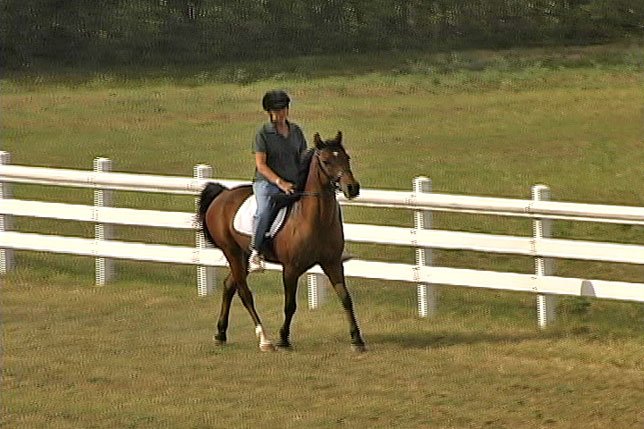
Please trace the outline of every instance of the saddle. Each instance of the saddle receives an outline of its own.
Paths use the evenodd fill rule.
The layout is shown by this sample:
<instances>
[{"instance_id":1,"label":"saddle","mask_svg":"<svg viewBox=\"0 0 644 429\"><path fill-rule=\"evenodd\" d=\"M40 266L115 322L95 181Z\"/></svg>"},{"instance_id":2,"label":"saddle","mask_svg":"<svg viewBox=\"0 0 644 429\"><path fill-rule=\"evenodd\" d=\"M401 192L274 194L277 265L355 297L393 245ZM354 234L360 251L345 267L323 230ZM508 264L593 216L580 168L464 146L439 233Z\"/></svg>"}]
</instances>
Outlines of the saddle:
<instances>
[{"instance_id":1,"label":"saddle","mask_svg":"<svg viewBox=\"0 0 644 429\"><path fill-rule=\"evenodd\" d=\"M257 207L256 199L253 193L242 204L237 211L234 217L233 226L236 231L242 234L252 236L255 229L255 221L254 217ZM275 218L265 237L273 238L279 231L283 225L288 213L290 207L298 198L285 194L272 197L273 203L278 211Z\"/></svg>"}]
</instances>

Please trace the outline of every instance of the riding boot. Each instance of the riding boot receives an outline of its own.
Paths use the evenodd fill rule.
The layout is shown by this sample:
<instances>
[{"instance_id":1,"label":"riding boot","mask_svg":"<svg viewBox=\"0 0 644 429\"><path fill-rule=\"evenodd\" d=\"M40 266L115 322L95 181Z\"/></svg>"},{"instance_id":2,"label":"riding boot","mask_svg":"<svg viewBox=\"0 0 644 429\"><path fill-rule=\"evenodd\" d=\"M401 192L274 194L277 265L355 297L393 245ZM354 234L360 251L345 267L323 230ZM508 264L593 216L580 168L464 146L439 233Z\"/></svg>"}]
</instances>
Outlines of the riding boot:
<instances>
[{"instance_id":1,"label":"riding boot","mask_svg":"<svg viewBox=\"0 0 644 429\"><path fill-rule=\"evenodd\" d=\"M275 217L273 211L271 213L262 217L258 220L252 242L252 249L254 249L261 253L264 249L266 242L266 236Z\"/></svg>"},{"instance_id":2,"label":"riding boot","mask_svg":"<svg viewBox=\"0 0 644 429\"><path fill-rule=\"evenodd\" d=\"M262 272L265 268L264 258L262 254L266 245L266 235L277 214L274 203L271 199L271 208L269 213L259 218L254 234L251 241L251 254L249 258L249 272Z\"/></svg>"},{"instance_id":3,"label":"riding boot","mask_svg":"<svg viewBox=\"0 0 644 429\"><path fill-rule=\"evenodd\" d=\"M260 253L256 249L252 249L249 259L248 264L248 272L263 272L265 269L265 263L264 259Z\"/></svg>"}]
</instances>

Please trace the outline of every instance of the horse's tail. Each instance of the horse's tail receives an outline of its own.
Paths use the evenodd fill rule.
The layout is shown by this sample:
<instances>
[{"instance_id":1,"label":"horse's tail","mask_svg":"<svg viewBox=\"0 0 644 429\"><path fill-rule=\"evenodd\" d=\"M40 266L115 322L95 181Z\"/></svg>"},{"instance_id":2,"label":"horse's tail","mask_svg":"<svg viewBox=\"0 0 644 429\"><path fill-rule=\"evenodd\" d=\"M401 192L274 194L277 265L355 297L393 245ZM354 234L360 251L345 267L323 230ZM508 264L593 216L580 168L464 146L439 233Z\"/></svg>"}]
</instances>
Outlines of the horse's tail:
<instances>
[{"instance_id":1,"label":"horse's tail","mask_svg":"<svg viewBox=\"0 0 644 429\"><path fill-rule=\"evenodd\" d=\"M202 226L202 230L206 239L211 243L216 246L216 244L207 227L205 217L207 210L214 199L227 189L226 187L218 183L210 182L205 186L200 195L199 204L198 219Z\"/></svg>"}]
</instances>

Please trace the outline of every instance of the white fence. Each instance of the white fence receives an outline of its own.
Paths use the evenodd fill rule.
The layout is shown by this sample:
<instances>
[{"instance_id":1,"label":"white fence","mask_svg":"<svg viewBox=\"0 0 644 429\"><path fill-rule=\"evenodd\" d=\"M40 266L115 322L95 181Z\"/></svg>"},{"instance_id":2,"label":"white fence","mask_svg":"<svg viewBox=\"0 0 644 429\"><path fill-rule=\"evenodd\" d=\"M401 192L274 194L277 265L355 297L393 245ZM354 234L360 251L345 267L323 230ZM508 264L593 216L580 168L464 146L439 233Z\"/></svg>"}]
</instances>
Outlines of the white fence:
<instances>
[{"instance_id":1,"label":"white fence","mask_svg":"<svg viewBox=\"0 0 644 429\"><path fill-rule=\"evenodd\" d=\"M416 249L416 264L390 263L355 259L345 263L346 276L417 283L419 313L422 317L431 316L438 303L437 284L531 292L537 295L538 324L543 327L554 320L556 295L571 295L644 302L644 283L558 277L554 275L553 258L561 258L637 264L644 264L644 245L622 244L550 238L552 219L644 225L644 207L586 204L549 201L549 189L542 185L534 186L531 200L495 198L431 193L431 180L421 177L414 179L412 192L363 189L359 198L349 201L339 196L342 205L411 209L414 213L414 226L410 228L361 224L344 224L346 241L412 247ZM0 152L0 272L5 273L13 267L13 250L29 250L90 256L96 258L96 284L103 285L114 277L113 258L197 265L198 293L204 295L212 292L216 267L227 265L220 250L207 247L193 213L146 210L111 207L111 192L117 190L197 195L212 175L212 168L204 165L196 165L193 178L120 173L111 172L111 160L96 158L93 171L86 171L10 165L8 152ZM533 222L532 237L499 235L431 229L431 211L443 211L530 218ZM454 249L533 256L535 263L535 274L512 273L432 266L431 248ZM10 183L22 183L89 188L94 189L94 206L12 199ZM127 225L192 230L196 231L195 247L129 242L112 240L115 225ZM95 223L95 238L82 238L17 232L13 228L13 216L39 217ZM318 286L322 271L316 265L308 274L310 308L316 308L322 300L324 288ZM247 182L216 179L224 185L233 186ZM268 269L281 270L280 266L269 264Z\"/></svg>"}]
</instances>

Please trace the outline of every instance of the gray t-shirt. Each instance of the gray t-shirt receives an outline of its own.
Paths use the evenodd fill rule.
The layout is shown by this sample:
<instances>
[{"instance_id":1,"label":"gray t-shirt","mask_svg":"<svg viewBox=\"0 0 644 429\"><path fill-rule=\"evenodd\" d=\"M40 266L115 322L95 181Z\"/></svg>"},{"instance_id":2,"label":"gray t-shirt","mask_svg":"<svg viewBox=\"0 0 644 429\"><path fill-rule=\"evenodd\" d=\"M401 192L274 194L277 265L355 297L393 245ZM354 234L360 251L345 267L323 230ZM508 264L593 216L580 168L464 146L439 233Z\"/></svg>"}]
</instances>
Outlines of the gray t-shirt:
<instances>
[{"instance_id":1,"label":"gray t-shirt","mask_svg":"<svg viewBox=\"0 0 644 429\"><path fill-rule=\"evenodd\" d=\"M286 138L277 132L273 123L266 123L257 131L255 139L253 153L261 152L266 153L266 161L268 166L278 175L283 179L293 183L297 181L301 154L307 149L307 143L301 130L297 124L288 121L289 129L289 134ZM254 181L268 181L256 168Z\"/></svg>"}]
</instances>

